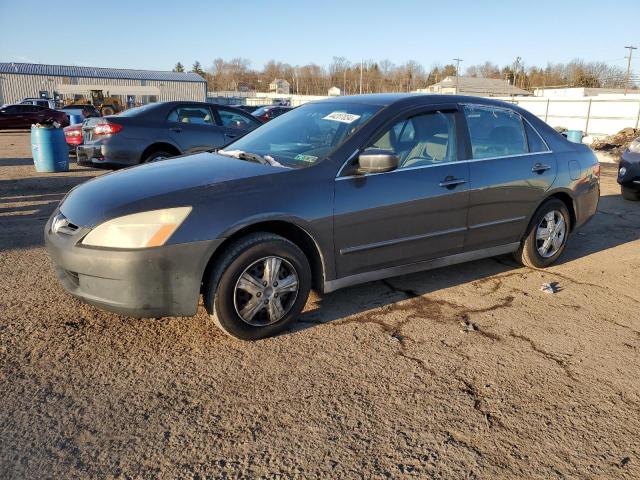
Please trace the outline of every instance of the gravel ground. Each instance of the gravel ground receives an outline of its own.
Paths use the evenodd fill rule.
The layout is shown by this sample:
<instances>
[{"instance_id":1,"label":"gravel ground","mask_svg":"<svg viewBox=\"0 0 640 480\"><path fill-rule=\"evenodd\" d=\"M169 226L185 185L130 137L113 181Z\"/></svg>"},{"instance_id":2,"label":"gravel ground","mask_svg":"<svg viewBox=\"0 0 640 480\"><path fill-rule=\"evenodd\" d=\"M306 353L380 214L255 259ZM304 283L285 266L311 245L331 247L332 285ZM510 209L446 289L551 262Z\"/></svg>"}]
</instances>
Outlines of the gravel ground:
<instances>
[{"instance_id":1,"label":"gravel ground","mask_svg":"<svg viewBox=\"0 0 640 480\"><path fill-rule=\"evenodd\" d=\"M70 298L55 281L43 244L42 229L48 215L69 188L103 172L73 167L65 174L36 174L31 163L27 133L0 132L0 478L404 478L640 478L640 293L637 280L640 267L640 204L624 201L615 182L615 164L604 164L602 196L598 216L573 237L559 265L544 271L518 267L505 256L377 282L310 299L296 330L259 342L245 343L223 336L201 308L196 317L137 320L107 313ZM558 294L545 294L539 290L543 282L557 282Z\"/></svg>"}]
</instances>

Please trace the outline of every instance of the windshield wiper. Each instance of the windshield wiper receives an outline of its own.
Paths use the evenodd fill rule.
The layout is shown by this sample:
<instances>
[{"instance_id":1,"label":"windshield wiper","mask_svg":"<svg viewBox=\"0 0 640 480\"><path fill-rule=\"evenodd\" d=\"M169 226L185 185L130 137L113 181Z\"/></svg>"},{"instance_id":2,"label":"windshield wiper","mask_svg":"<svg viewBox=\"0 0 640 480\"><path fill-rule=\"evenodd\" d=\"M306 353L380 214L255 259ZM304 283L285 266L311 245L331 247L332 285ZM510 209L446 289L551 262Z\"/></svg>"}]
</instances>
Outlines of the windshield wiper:
<instances>
[{"instance_id":1,"label":"windshield wiper","mask_svg":"<svg viewBox=\"0 0 640 480\"><path fill-rule=\"evenodd\" d=\"M283 165L272 157L268 155L262 156L258 154L247 152L240 150L218 150L217 153L223 155L244 160L253 161L260 164L264 165L268 165L280 167L286 167Z\"/></svg>"}]
</instances>

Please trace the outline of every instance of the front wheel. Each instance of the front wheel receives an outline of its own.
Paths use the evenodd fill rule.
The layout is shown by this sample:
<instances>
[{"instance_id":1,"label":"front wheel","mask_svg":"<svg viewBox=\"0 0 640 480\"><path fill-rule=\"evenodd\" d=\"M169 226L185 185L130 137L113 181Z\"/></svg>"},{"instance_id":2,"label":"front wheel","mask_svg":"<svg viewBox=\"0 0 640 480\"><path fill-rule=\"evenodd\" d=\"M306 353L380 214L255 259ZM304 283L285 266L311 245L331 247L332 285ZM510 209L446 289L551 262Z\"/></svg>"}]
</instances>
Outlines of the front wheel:
<instances>
[{"instance_id":1,"label":"front wheel","mask_svg":"<svg viewBox=\"0 0 640 480\"><path fill-rule=\"evenodd\" d=\"M570 229L570 216L566 205L560 200L553 198L544 202L535 213L527 232L514 256L516 260L526 266L537 268L543 268L549 266L557 260L565 249Z\"/></svg>"},{"instance_id":2,"label":"front wheel","mask_svg":"<svg viewBox=\"0 0 640 480\"><path fill-rule=\"evenodd\" d=\"M204 297L206 308L216 325L229 335L244 340L255 340L277 334L289 326L298 316L306 303L311 285L311 273L309 263L303 252L295 244L280 236L268 233L254 233L240 239L229 247L214 267L205 288Z\"/></svg>"},{"instance_id":3,"label":"front wheel","mask_svg":"<svg viewBox=\"0 0 640 480\"><path fill-rule=\"evenodd\" d=\"M624 199L632 201L640 201L640 192L634 190L627 187L621 186L621 193Z\"/></svg>"}]
</instances>

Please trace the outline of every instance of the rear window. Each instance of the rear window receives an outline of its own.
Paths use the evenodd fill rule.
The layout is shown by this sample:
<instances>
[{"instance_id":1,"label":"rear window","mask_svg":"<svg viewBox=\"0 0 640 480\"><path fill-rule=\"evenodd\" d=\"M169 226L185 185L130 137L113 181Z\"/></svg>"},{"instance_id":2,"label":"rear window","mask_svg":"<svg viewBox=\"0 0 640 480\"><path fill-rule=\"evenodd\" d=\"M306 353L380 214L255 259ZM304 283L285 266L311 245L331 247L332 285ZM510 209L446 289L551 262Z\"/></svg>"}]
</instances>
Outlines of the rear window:
<instances>
[{"instance_id":1,"label":"rear window","mask_svg":"<svg viewBox=\"0 0 640 480\"><path fill-rule=\"evenodd\" d=\"M149 104L138 107L132 108L118 114L119 117L134 117L145 113L153 109L157 104Z\"/></svg>"}]
</instances>

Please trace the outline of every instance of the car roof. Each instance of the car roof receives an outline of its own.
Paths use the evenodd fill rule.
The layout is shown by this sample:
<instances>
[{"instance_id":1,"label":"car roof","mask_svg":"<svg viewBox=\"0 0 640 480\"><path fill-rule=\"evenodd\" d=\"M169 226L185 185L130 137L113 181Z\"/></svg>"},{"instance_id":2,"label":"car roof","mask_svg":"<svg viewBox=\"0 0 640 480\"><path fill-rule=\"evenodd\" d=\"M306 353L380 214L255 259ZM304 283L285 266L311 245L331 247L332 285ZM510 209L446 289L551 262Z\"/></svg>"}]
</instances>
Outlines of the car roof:
<instances>
[{"instance_id":1,"label":"car roof","mask_svg":"<svg viewBox=\"0 0 640 480\"><path fill-rule=\"evenodd\" d=\"M383 93L381 94L369 94L333 97L328 99L319 100L316 102L324 102L337 103L342 102L357 103L381 106L389 106L394 104L413 103L425 105L434 104L457 103L470 103L514 107L516 106L503 101L474 96L433 94L413 93Z\"/></svg>"}]
</instances>

